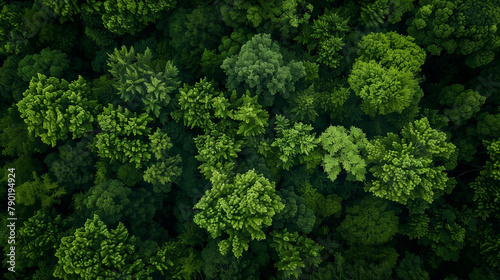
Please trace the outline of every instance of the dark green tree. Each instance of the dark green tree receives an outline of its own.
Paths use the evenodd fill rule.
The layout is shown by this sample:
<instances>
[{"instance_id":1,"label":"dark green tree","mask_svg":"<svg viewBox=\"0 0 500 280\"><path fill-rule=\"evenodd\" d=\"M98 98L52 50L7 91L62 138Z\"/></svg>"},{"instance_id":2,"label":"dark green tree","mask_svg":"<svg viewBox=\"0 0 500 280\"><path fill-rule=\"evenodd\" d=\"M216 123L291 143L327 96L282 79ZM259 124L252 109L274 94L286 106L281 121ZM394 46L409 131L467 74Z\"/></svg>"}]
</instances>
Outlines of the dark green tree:
<instances>
[{"instance_id":1,"label":"dark green tree","mask_svg":"<svg viewBox=\"0 0 500 280\"><path fill-rule=\"evenodd\" d=\"M380 245L386 243L391 240L398 230L399 219L396 215L394 210L390 210L388 202L381 198L370 196L368 196L360 200L354 202L353 206L346 207L346 216L338 228L338 230L346 241L352 244L371 245Z\"/></svg>"},{"instance_id":2,"label":"dark green tree","mask_svg":"<svg viewBox=\"0 0 500 280\"><path fill-rule=\"evenodd\" d=\"M285 229L281 231L274 231L270 234L273 236L273 242L270 246L274 248L278 253L279 261L275 265L283 275L285 279L298 279L302 272L313 267L318 267L322 261L320 253L323 247L312 240L303 236L299 236L297 232L290 233Z\"/></svg>"},{"instance_id":3,"label":"dark green tree","mask_svg":"<svg viewBox=\"0 0 500 280\"><path fill-rule=\"evenodd\" d=\"M62 78L64 72L68 70L70 62L66 54L58 50L52 50L49 48L45 48L38 54L28 55L23 58L19 63L17 71L18 76L24 81L29 82L33 77L37 77L38 73L57 78Z\"/></svg>"},{"instance_id":4,"label":"dark green tree","mask_svg":"<svg viewBox=\"0 0 500 280\"><path fill-rule=\"evenodd\" d=\"M275 42L273 42L269 34L257 34L249 41L242 46L239 54L226 58L221 67L224 70L228 77L226 85L230 91L237 89L242 92L249 90L259 96L259 102L265 107L271 106L274 100L274 95L279 92L284 98L288 98L295 89L295 83L301 78L305 76L305 70L302 63L293 61L286 63L279 49L279 45Z\"/></svg>"},{"instance_id":5,"label":"dark green tree","mask_svg":"<svg viewBox=\"0 0 500 280\"><path fill-rule=\"evenodd\" d=\"M432 0L430 1L422 1L410 23L407 32L413 37L433 55L439 55L444 51L448 53L462 55L466 56L466 65L473 68L488 64L494 59L494 53L500 45L499 38L500 34L497 27L500 22L500 9L495 0L489 0L478 2L470 0L460 0L456 1L446 0Z\"/></svg>"},{"instance_id":6,"label":"dark green tree","mask_svg":"<svg viewBox=\"0 0 500 280\"><path fill-rule=\"evenodd\" d=\"M148 114L152 113L155 117L159 118L161 110L168 106L171 99L171 95L173 96L180 86L180 82L177 78L178 70L171 61L167 62L162 72L158 67L154 68L150 65L154 56L149 48L142 54L136 53L133 47L130 47L130 51L123 45L121 50L115 49L113 53L109 55L108 64L110 68L109 72L115 77L116 81L115 86L121 99L125 101L130 108L135 109L141 108Z\"/></svg>"}]
</instances>

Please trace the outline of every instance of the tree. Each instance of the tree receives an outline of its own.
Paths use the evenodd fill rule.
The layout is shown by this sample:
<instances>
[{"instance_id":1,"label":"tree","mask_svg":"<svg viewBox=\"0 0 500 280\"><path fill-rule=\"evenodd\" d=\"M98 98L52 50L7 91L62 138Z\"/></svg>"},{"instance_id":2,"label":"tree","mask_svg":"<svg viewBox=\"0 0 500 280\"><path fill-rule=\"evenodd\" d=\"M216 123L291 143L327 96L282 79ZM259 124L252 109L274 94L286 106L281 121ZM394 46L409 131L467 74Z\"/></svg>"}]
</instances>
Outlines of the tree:
<instances>
[{"instance_id":1,"label":"tree","mask_svg":"<svg viewBox=\"0 0 500 280\"><path fill-rule=\"evenodd\" d=\"M199 251L194 250L194 248L186 246L178 240L174 241L168 241L163 244L155 255L150 258L147 264L147 269L148 273L159 272L164 277L171 279L191 279L201 271L202 265L201 257Z\"/></svg>"},{"instance_id":2,"label":"tree","mask_svg":"<svg viewBox=\"0 0 500 280\"><path fill-rule=\"evenodd\" d=\"M18 76L24 81L29 82L33 77L37 77L38 73L53 77L60 78L62 77L64 72L69 68L70 61L67 57L67 55L59 50L52 50L49 48L45 48L38 54L28 55L23 58L19 63L17 71Z\"/></svg>"},{"instance_id":3,"label":"tree","mask_svg":"<svg viewBox=\"0 0 500 280\"><path fill-rule=\"evenodd\" d=\"M205 229L211 234L212 238L216 238L220 236L224 233L230 236L219 242L219 249L224 256L228 251L231 247L233 254L237 257L241 257L243 252L248 250L249 242L254 239L260 240L265 239L265 234L263 228L271 225L273 216L283 210L284 206L280 198L275 191L275 185L261 175L257 174L252 170L242 174L238 174L234 177L215 171L210 179L213 187L207 191L194 208L201 211L194 216L194 222Z\"/></svg>"},{"instance_id":4,"label":"tree","mask_svg":"<svg viewBox=\"0 0 500 280\"><path fill-rule=\"evenodd\" d=\"M460 84L454 84L450 86L443 87L439 96L439 100L440 104L452 107L444 109L444 113L446 117L450 119L456 125L460 125L473 117L477 113L480 111L480 107L486 102L486 97L482 96L478 92L471 89L465 90L464 86Z\"/></svg>"},{"instance_id":5,"label":"tree","mask_svg":"<svg viewBox=\"0 0 500 280\"><path fill-rule=\"evenodd\" d=\"M198 5L194 10L176 9L168 19L168 26L165 27L164 34L170 37L169 43L180 56L182 61L188 69L194 70L199 69L199 60L206 49L210 50L216 48L222 37L227 31L227 27L223 24L221 19L214 6L210 5ZM159 23L156 28L164 28Z\"/></svg>"},{"instance_id":6,"label":"tree","mask_svg":"<svg viewBox=\"0 0 500 280\"><path fill-rule=\"evenodd\" d=\"M401 132L402 137L389 132L385 138L372 140L367 146L368 158L374 165L369 169L375 179L364 188L377 196L404 204L409 200L421 198L430 203L445 190L449 189L448 178L444 172L447 168L443 165L454 167L452 162L447 162L455 151L456 146L448 142L446 134L431 128L426 117L406 125Z\"/></svg>"},{"instance_id":7,"label":"tree","mask_svg":"<svg viewBox=\"0 0 500 280\"><path fill-rule=\"evenodd\" d=\"M313 211L307 207L305 199L294 192L293 187L283 188L277 192L285 206L283 210L275 215L273 222L273 226L276 230L287 229L293 232L301 232L308 235L313 229L316 218Z\"/></svg>"},{"instance_id":8,"label":"tree","mask_svg":"<svg viewBox=\"0 0 500 280\"><path fill-rule=\"evenodd\" d=\"M59 204L61 197L67 193L64 187L60 186L49 179L48 174L45 174L40 177L37 176L35 171L33 171L33 176L34 180L25 182L18 186L16 190L17 192L16 202L26 207L31 206L36 209L47 209L51 208L55 204Z\"/></svg>"},{"instance_id":9,"label":"tree","mask_svg":"<svg viewBox=\"0 0 500 280\"><path fill-rule=\"evenodd\" d=\"M369 143L361 129L352 126L349 131L345 128L341 126L331 126L319 136L321 146L327 151L323 158L322 165L330 180L334 181L341 172L341 165L348 172L347 179L349 180L364 181L366 172L366 164L365 160L366 146Z\"/></svg>"},{"instance_id":10,"label":"tree","mask_svg":"<svg viewBox=\"0 0 500 280\"><path fill-rule=\"evenodd\" d=\"M495 50L500 46L499 41L499 33L496 29L500 22L500 9L494 0L481 1L480 3L470 0L461 0L457 1L443 0L433 0L423 2L416 11L415 15L411 20L407 32L429 51L433 55L440 55L443 50L451 54L466 55L466 65L474 68L485 65L493 60Z\"/></svg>"},{"instance_id":11,"label":"tree","mask_svg":"<svg viewBox=\"0 0 500 280\"><path fill-rule=\"evenodd\" d=\"M487 151L490 156L490 161L486 162L484 174L496 180L500 180L500 139L495 139L497 140L489 141L483 141L483 142L486 147Z\"/></svg>"},{"instance_id":12,"label":"tree","mask_svg":"<svg viewBox=\"0 0 500 280\"><path fill-rule=\"evenodd\" d=\"M172 96L179 88L180 82L177 78L178 70L171 61L167 61L164 69L162 72L157 66L155 70L151 65L153 54L148 47L143 54L136 54L134 48L130 46L130 51L123 45L121 50L115 49L112 55L110 53L107 64L110 68L109 72L117 79L115 86L120 96L131 108L136 109L141 108L147 113L153 113L158 119L161 110L169 105Z\"/></svg>"},{"instance_id":13,"label":"tree","mask_svg":"<svg viewBox=\"0 0 500 280\"><path fill-rule=\"evenodd\" d=\"M281 231L274 231L270 234L273 236L273 242L270 246L274 248L277 252L279 257L279 262L274 265L281 271L286 279L298 279L304 269L312 267L318 267L322 260L319 252L324 248L312 240L303 236L299 236L297 232L290 233L285 229Z\"/></svg>"},{"instance_id":14,"label":"tree","mask_svg":"<svg viewBox=\"0 0 500 280\"><path fill-rule=\"evenodd\" d=\"M274 95L279 92L284 98L288 98L291 92L295 90L294 84L301 78L305 76L305 70L303 64L299 62L292 61L286 64L279 50L279 45L275 42L273 42L269 34L257 34L249 41L242 46L239 54L226 58L221 67L228 76L226 87L231 91L237 89L243 92L249 90L259 96L259 102L265 107L271 106L274 100Z\"/></svg>"},{"instance_id":15,"label":"tree","mask_svg":"<svg viewBox=\"0 0 500 280\"><path fill-rule=\"evenodd\" d=\"M0 12L0 54L3 55L18 54L24 51L28 44L26 33L25 25L23 21L23 9L27 8L29 7L29 3L18 1L8 4L3 3L3 0L1 4L2 8Z\"/></svg>"},{"instance_id":16,"label":"tree","mask_svg":"<svg viewBox=\"0 0 500 280\"><path fill-rule=\"evenodd\" d=\"M398 266L395 270L398 277L402 279L415 280L430 280L429 274L423 266L423 260L419 256L412 253L406 252L404 258L400 262Z\"/></svg>"},{"instance_id":17,"label":"tree","mask_svg":"<svg viewBox=\"0 0 500 280\"><path fill-rule=\"evenodd\" d=\"M113 226L123 219L127 212L130 211L130 202L132 190L124 185L123 183L117 180L110 180L99 184L90 188L83 196L79 197L75 200L75 208L85 220L98 214L100 220L108 225Z\"/></svg>"},{"instance_id":18,"label":"tree","mask_svg":"<svg viewBox=\"0 0 500 280\"><path fill-rule=\"evenodd\" d=\"M149 143L138 137L150 133L151 128L147 127L148 122L152 120L150 116L144 113L138 116L127 109L120 106L119 104L116 110L112 104L108 104L108 107L104 107L103 112L97 116L98 124L101 132L96 135L94 145L99 156L105 158L109 158L113 161L118 161L123 163L128 162L135 163L138 169L146 162L150 160L151 156Z\"/></svg>"},{"instance_id":19,"label":"tree","mask_svg":"<svg viewBox=\"0 0 500 280\"><path fill-rule=\"evenodd\" d=\"M28 125L29 132L41 138L44 143L54 146L56 145L57 140L66 140L69 132L74 139L82 137L86 132L91 131L95 112L99 108L95 100L89 100L84 97L90 95L90 89L86 81L80 75L78 79L69 83L63 79L60 80L53 77L48 78L44 74L39 74L31 79L29 87L23 94L24 98L16 104L21 114L21 116Z\"/></svg>"},{"instance_id":20,"label":"tree","mask_svg":"<svg viewBox=\"0 0 500 280\"><path fill-rule=\"evenodd\" d=\"M198 151L196 158L201 164L199 168L202 174L209 180L217 170L231 171L234 165L234 162L237 157L237 153L241 151L242 140L236 140L232 137L214 130L211 134L197 136L194 140Z\"/></svg>"},{"instance_id":21,"label":"tree","mask_svg":"<svg viewBox=\"0 0 500 280\"><path fill-rule=\"evenodd\" d=\"M312 186L308 181L304 185L299 188L299 192L305 201L305 205L314 212L317 216L317 218L326 218L331 216L340 212L342 208L341 201L342 203L342 198L335 194L324 195L318 192L316 188Z\"/></svg>"},{"instance_id":22,"label":"tree","mask_svg":"<svg viewBox=\"0 0 500 280\"><path fill-rule=\"evenodd\" d=\"M315 137L315 133L310 134L314 127L298 122L294 123L293 127L290 127L290 121L281 115L276 115L276 125L275 129L277 132L275 139L270 146L277 160L277 167L288 170L299 162L302 163L307 162L307 166L311 167L316 165L316 160L320 158L316 149L320 140Z\"/></svg>"},{"instance_id":23,"label":"tree","mask_svg":"<svg viewBox=\"0 0 500 280\"><path fill-rule=\"evenodd\" d=\"M238 99L232 105L237 108L232 115L232 119L240 122L238 128L237 134L242 135L246 137L256 136L264 132L266 127L269 125L268 122L269 115L267 111L263 109L261 105L257 102L257 96L251 97L248 90L245 95Z\"/></svg>"},{"instance_id":24,"label":"tree","mask_svg":"<svg viewBox=\"0 0 500 280\"><path fill-rule=\"evenodd\" d=\"M20 271L25 270L30 267L36 267L40 270L47 265L53 272L54 266L57 261L54 254L60 243L62 237L66 236L70 225L69 220L65 219L53 210L39 210L22 225L19 230L17 249L19 254L23 254L23 258L19 259L16 263Z\"/></svg>"},{"instance_id":25,"label":"tree","mask_svg":"<svg viewBox=\"0 0 500 280\"><path fill-rule=\"evenodd\" d=\"M396 215L394 210L390 210L388 203L383 199L371 196L368 196L360 200L355 201L353 206L346 207L346 216L338 228L338 230L345 240L352 244L371 245L380 245L386 243L391 240L398 230L399 219Z\"/></svg>"},{"instance_id":26,"label":"tree","mask_svg":"<svg viewBox=\"0 0 500 280\"><path fill-rule=\"evenodd\" d=\"M44 161L49 169L49 174L55 178L58 183L63 185L67 188L69 192L78 187L92 182L94 175L94 155L90 149L88 139L77 142L69 141L63 145L58 147L58 153L49 154Z\"/></svg>"},{"instance_id":27,"label":"tree","mask_svg":"<svg viewBox=\"0 0 500 280\"><path fill-rule=\"evenodd\" d=\"M177 121L183 120L184 124L185 125L191 128L198 127L204 129L205 131L209 131L217 121L216 117L229 114L226 109L228 106L228 101L220 90L216 89L213 82L208 81L204 77L192 87L186 84L179 90L178 99L178 103L180 108L172 113L172 117Z\"/></svg>"},{"instance_id":28,"label":"tree","mask_svg":"<svg viewBox=\"0 0 500 280\"><path fill-rule=\"evenodd\" d=\"M410 36L406 36L393 32L389 32L385 33L371 33L362 37L358 44L358 60L368 62L373 59L386 68L396 67L403 71L408 71L416 75L421 71L421 67L424 63L426 58L426 52L414 42L416 40Z\"/></svg>"},{"instance_id":29,"label":"tree","mask_svg":"<svg viewBox=\"0 0 500 280\"><path fill-rule=\"evenodd\" d=\"M126 277L136 279L147 279L147 273L144 269L144 262L135 255L135 237L130 235L127 230L121 222L116 229L108 230L108 227L101 221L97 215L94 215L93 219L88 219L83 227L77 228L72 235L63 237L55 255L59 259L53 275L58 278L65 279L72 279L76 276L85 279L124 279Z\"/></svg>"},{"instance_id":30,"label":"tree","mask_svg":"<svg viewBox=\"0 0 500 280\"><path fill-rule=\"evenodd\" d=\"M172 9L176 4L176 0L157 2L158 1L146 0L139 1L133 0L107 0L103 2L102 17L102 22L107 29L113 33L121 36L125 34L136 34L149 24L157 20L160 16L162 12Z\"/></svg>"},{"instance_id":31,"label":"tree","mask_svg":"<svg viewBox=\"0 0 500 280\"><path fill-rule=\"evenodd\" d=\"M149 135L151 151L156 160L148 166L143 177L145 181L153 185L153 191L156 193L164 192L166 193L170 191L171 183L177 181L177 178L182 174L182 167L178 165L183 161L179 154L172 157L168 156L168 151L173 145L168 135L157 128L156 132L150 135Z\"/></svg>"},{"instance_id":32,"label":"tree","mask_svg":"<svg viewBox=\"0 0 500 280\"><path fill-rule=\"evenodd\" d=\"M358 59L355 63L349 76L348 81L354 93L362 99L361 109L367 114L371 116L378 114L386 115L394 112L399 113L420 99L423 94L412 72L393 67L386 68L373 60L366 62Z\"/></svg>"}]
</instances>

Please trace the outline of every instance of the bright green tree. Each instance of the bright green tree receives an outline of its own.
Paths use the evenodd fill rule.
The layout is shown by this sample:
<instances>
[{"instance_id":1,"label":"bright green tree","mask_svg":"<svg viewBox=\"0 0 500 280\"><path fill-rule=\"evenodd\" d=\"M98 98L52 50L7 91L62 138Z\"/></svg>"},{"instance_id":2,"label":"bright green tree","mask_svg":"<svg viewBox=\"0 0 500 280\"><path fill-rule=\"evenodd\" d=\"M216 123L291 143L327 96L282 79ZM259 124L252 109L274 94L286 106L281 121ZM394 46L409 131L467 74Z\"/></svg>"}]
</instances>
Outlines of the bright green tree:
<instances>
[{"instance_id":1,"label":"bright green tree","mask_svg":"<svg viewBox=\"0 0 500 280\"><path fill-rule=\"evenodd\" d=\"M147 273L144 269L144 264L142 260L138 258L134 244L135 240L135 236L130 236L127 230L121 222L116 229L108 230L107 225L102 222L96 214L92 219L88 219L83 227L78 228L72 235L62 238L60 245L55 254L58 260L53 276L62 279L73 279L76 277L83 279L147 279Z\"/></svg>"},{"instance_id":2,"label":"bright green tree","mask_svg":"<svg viewBox=\"0 0 500 280\"><path fill-rule=\"evenodd\" d=\"M347 178L349 180L363 181L365 179L366 169L367 165L365 159L366 146L368 143L366 136L361 129L352 126L349 131L345 128L341 126L331 126L320 135L320 144L327 153L324 155L322 165L330 180L335 181L337 177L340 173L343 167L348 173Z\"/></svg>"},{"instance_id":3,"label":"bright green tree","mask_svg":"<svg viewBox=\"0 0 500 280\"><path fill-rule=\"evenodd\" d=\"M367 62L357 59L349 76L348 81L354 93L362 99L361 108L366 114L373 116L379 114L385 115L391 113L400 113L421 97L423 94L412 72L402 70L396 67L391 67L387 68L373 60Z\"/></svg>"},{"instance_id":4,"label":"bright green tree","mask_svg":"<svg viewBox=\"0 0 500 280\"><path fill-rule=\"evenodd\" d=\"M225 118L230 113L227 109L229 106L229 101L225 98L223 93L215 87L214 83L209 81L205 78L203 78L193 86L190 86L186 84L179 90L178 99L179 109L172 113L172 117L177 121L183 120L185 126L192 128L197 127L209 131L217 121L218 118Z\"/></svg>"},{"instance_id":5,"label":"bright green tree","mask_svg":"<svg viewBox=\"0 0 500 280\"><path fill-rule=\"evenodd\" d=\"M212 238L216 238L220 236L224 233L228 235L228 238L219 242L219 249L224 256L228 251L231 247L234 255L238 257L242 256L243 251L248 250L249 242L254 239L261 240L266 238L263 228L271 225L273 216L283 210L284 206L281 202L281 198L276 193L274 183L251 170L243 174L238 174L234 177L215 171L210 179L212 183L213 187L207 191L194 208L200 210L194 217L194 222L206 229L211 234Z\"/></svg>"},{"instance_id":6,"label":"bright green tree","mask_svg":"<svg viewBox=\"0 0 500 280\"><path fill-rule=\"evenodd\" d=\"M500 139L495 139L497 140L489 141L483 141L484 144L490 157L490 160L486 162L484 174L496 180L500 180Z\"/></svg>"},{"instance_id":7,"label":"bright green tree","mask_svg":"<svg viewBox=\"0 0 500 280\"><path fill-rule=\"evenodd\" d=\"M297 122L291 128L290 121L281 115L276 115L276 125L275 129L277 132L275 139L270 145L272 152L277 158L276 166L288 170L293 166L299 163L303 163L307 162L308 167L316 164L321 155L318 156L317 147L320 141L319 139L315 137L315 133L311 133L313 126Z\"/></svg>"},{"instance_id":8,"label":"bright green tree","mask_svg":"<svg viewBox=\"0 0 500 280\"><path fill-rule=\"evenodd\" d=\"M234 165L234 161L238 157L237 153L241 151L241 146L243 141L234 139L232 137L214 130L211 134L197 136L194 140L198 151L196 158L201 164L199 168L202 173L208 180L216 170L230 171Z\"/></svg>"},{"instance_id":9,"label":"bright green tree","mask_svg":"<svg viewBox=\"0 0 500 280\"><path fill-rule=\"evenodd\" d=\"M416 40L410 36L406 36L393 32L389 32L385 33L371 33L362 37L358 44L358 59L367 62L373 59L386 68L396 67L403 71L409 71L415 74L419 73L421 71L421 67L424 63L426 58L426 52L414 42Z\"/></svg>"},{"instance_id":10,"label":"bright green tree","mask_svg":"<svg viewBox=\"0 0 500 280\"><path fill-rule=\"evenodd\" d=\"M91 131L95 113L98 108L96 101L87 99L86 96L90 96L90 88L87 83L80 75L77 81L69 82L52 77L48 77L42 74L38 74L38 76L31 79L29 87L23 94L24 98L16 104L22 116L28 125L29 132L41 138L44 143L54 146L56 145L57 140L66 140L69 132L73 139L82 137L86 132Z\"/></svg>"},{"instance_id":11,"label":"bright green tree","mask_svg":"<svg viewBox=\"0 0 500 280\"><path fill-rule=\"evenodd\" d=\"M109 158L113 161L118 161L123 163L128 162L135 163L138 168L151 159L150 147L149 143L138 137L149 134L152 128L147 127L148 122L152 120L150 116L144 113L138 116L127 109L118 105L118 108L114 109L113 105L109 104L97 118L98 124L101 132L96 135L95 146L100 157Z\"/></svg>"},{"instance_id":12,"label":"bright green tree","mask_svg":"<svg viewBox=\"0 0 500 280\"><path fill-rule=\"evenodd\" d=\"M404 204L409 200L421 198L430 203L446 189L448 189L448 176L443 172L447 169L444 165L453 165L451 156L455 151L456 146L448 142L446 134L430 127L427 117L410 123L402 129L400 136L389 132L386 137L372 141L367 145L368 159L374 164L369 170L375 178L364 188L377 196Z\"/></svg>"},{"instance_id":13,"label":"bright green tree","mask_svg":"<svg viewBox=\"0 0 500 280\"><path fill-rule=\"evenodd\" d=\"M155 160L150 162L149 167L144 171L143 180L153 185L153 191L158 194L162 192L166 193L170 191L172 182L176 182L178 177L182 174L182 166L181 168L182 159L180 155L170 156L168 155L168 151L173 145L168 135L158 128L153 134L149 135L151 152L154 156Z\"/></svg>"}]
</instances>

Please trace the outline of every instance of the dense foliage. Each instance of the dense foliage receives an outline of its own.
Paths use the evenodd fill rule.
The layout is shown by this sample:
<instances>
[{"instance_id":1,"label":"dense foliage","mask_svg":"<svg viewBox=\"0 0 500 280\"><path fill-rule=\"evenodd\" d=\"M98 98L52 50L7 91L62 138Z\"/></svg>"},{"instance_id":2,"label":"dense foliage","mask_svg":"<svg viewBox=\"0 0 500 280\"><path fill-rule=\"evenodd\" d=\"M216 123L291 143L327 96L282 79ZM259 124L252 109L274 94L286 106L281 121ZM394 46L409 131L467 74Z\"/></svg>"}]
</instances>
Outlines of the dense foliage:
<instances>
[{"instance_id":1,"label":"dense foliage","mask_svg":"<svg viewBox=\"0 0 500 280\"><path fill-rule=\"evenodd\" d=\"M3 238L2 278L9 280L96 279L219 279L430 280L500 280L500 0L267 0L168 1L140 0L0 0L0 191L1 217L0 234Z\"/></svg>"}]
</instances>

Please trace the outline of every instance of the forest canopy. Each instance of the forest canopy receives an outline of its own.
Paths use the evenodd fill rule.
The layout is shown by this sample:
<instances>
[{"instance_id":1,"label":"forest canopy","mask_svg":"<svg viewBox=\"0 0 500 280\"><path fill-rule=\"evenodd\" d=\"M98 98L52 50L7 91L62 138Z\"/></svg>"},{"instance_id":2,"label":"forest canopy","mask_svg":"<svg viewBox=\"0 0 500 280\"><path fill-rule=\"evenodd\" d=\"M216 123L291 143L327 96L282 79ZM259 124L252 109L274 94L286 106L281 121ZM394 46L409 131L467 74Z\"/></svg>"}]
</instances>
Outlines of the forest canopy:
<instances>
[{"instance_id":1,"label":"forest canopy","mask_svg":"<svg viewBox=\"0 0 500 280\"><path fill-rule=\"evenodd\" d=\"M251 280L255 279L394 280L491 280L500 279L500 2L496 0L290 0L248 1L60 0L0 0L0 174L1 234L3 242L2 274L5 280L100 279L184 279Z\"/></svg>"}]
</instances>

